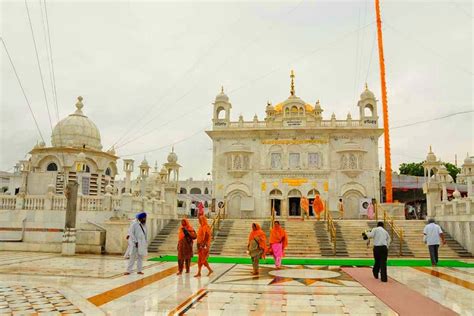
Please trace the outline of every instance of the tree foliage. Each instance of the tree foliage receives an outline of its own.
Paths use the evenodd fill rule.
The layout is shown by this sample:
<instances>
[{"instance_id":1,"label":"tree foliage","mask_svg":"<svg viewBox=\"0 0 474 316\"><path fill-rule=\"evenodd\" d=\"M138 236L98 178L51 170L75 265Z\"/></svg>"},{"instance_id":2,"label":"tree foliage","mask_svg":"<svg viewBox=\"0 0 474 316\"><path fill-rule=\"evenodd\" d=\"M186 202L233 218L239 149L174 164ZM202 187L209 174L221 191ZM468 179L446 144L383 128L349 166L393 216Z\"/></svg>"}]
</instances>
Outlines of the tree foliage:
<instances>
[{"instance_id":1,"label":"tree foliage","mask_svg":"<svg viewBox=\"0 0 474 316\"><path fill-rule=\"evenodd\" d=\"M400 174L416 176L422 176L424 175L424 171L423 166L424 160L423 162L419 162L401 163L399 167L399 170ZM442 163L446 168L449 173L454 180L455 181L456 181L456 177L458 173L460 173L461 169L455 166L454 164L448 162L446 163Z\"/></svg>"}]
</instances>

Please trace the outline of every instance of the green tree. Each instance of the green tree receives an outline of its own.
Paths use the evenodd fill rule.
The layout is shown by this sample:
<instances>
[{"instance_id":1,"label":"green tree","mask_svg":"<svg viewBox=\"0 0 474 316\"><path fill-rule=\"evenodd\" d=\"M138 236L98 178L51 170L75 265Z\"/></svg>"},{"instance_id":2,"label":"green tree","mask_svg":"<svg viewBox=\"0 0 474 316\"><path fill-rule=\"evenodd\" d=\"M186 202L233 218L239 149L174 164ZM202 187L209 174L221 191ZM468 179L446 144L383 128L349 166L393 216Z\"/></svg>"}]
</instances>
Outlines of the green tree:
<instances>
[{"instance_id":1,"label":"green tree","mask_svg":"<svg viewBox=\"0 0 474 316\"><path fill-rule=\"evenodd\" d=\"M401 163L399 167L399 170L400 174L416 176L422 176L424 175L424 171L423 166L424 160L423 162L419 162ZM455 182L456 180L457 174L460 173L461 169L455 166L454 164L448 162L443 164L453 179Z\"/></svg>"},{"instance_id":2,"label":"green tree","mask_svg":"<svg viewBox=\"0 0 474 316\"><path fill-rule=\"evenodd\" d=\"M401 163L399 167L400 174L416 176L422 176L424 175L423 162L415 163L417 162L413 162L409 163Z\"/></svg>"}]
</instances>

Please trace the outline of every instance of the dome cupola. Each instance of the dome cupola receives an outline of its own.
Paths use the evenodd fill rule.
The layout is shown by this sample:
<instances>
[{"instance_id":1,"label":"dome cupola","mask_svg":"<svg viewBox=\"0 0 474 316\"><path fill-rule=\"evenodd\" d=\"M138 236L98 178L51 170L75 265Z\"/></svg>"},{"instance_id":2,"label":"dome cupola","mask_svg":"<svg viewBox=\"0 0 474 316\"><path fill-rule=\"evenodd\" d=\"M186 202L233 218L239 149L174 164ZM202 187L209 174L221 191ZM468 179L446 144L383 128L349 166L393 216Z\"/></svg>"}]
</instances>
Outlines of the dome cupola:
<instances>
[{"instance_id":1,"label":"dome cupola","mask_svg":"<svg viewBox=\"0 0 474 316\"><path fill-rule=\"evenodd\" d=\"M101 138L99 130L95 124L86 116L82 113L83 103L82 104L83 97L79 96L75 105L76 107L76 111L57 123L53 130L51 138L52 146L55 147L62 147L91 148L97 150L102 150Z\"/></svg>"}]
</instances>

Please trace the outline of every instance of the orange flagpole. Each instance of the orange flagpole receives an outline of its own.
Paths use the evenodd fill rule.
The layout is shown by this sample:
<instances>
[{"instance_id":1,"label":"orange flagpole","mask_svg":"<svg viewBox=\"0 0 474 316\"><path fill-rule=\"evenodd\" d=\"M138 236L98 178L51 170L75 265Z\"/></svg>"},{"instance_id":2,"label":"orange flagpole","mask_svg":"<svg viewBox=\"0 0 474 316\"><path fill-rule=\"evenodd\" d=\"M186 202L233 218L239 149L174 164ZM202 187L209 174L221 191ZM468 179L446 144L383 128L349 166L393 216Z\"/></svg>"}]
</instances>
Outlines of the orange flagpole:
<instances>
[{"instance_id":1,"label":"orange flagpole","mask_svg":"<svg viewBox=\"0 0 474 316\"><path fill-rule=\"evenodd\" d=\"M382 101L383 113L384 133L384 137L385 169L385 178L386 198L386 202L389 203L393 202L392 187L392 174L391 159L390 140L389 131L388 108L385 74L384 54L383 47L382 29L381 24L380 4L380 0L375 0L376 17L377 27L378 49L379 53L380 75L381 79Z\"/></svg>"}]
</instances>

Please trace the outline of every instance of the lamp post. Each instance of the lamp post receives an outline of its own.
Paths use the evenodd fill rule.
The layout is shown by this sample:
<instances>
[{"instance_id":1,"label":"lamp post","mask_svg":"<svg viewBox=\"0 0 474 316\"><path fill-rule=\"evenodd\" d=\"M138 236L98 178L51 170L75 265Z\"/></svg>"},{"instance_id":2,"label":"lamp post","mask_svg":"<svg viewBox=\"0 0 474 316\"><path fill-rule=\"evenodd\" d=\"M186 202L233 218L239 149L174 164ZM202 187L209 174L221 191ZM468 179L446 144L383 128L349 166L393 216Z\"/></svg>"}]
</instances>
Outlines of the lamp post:
<instances>
[{"instance_id":1,"label":"lamp post","mask_svg":"<svg viewBox=\"0 0 474 316\"><path fill-rule=\"evenodd\" d=\"M124 162L123 167L123 171L124 171L126 175L125 182L125 190L124 195L130 195L131 193L131 173L133 172L134 168L134 160L132 159L124 159L123 162Z\"/></svg>"}]
</instances>

